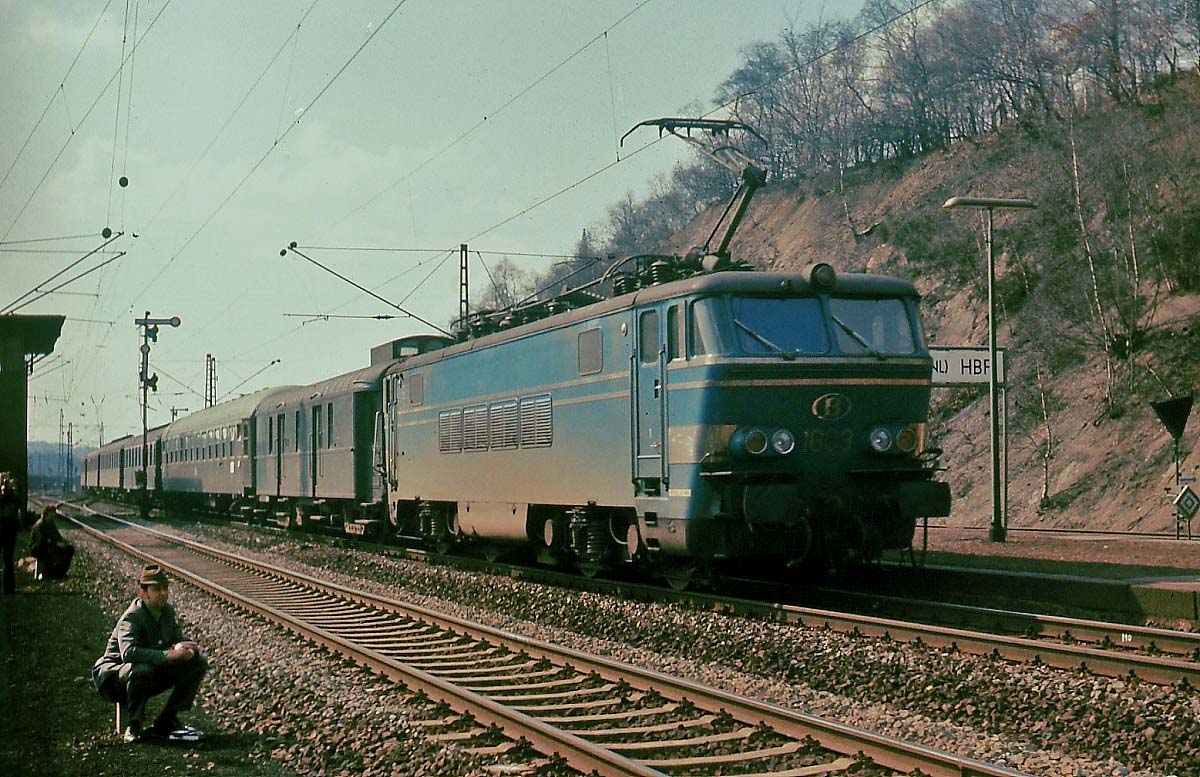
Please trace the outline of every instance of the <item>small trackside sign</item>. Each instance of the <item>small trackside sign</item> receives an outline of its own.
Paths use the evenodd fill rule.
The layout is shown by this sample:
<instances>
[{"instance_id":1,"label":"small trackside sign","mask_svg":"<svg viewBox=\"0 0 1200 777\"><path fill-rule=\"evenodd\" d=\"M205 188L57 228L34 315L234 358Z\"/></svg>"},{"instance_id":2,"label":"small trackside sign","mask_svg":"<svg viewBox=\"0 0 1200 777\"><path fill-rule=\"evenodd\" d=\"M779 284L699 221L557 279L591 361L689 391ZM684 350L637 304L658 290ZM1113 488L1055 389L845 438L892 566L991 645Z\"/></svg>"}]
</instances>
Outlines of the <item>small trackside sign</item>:
<instances>
[{"instance_id":1,"label":"small trackside sign","mask_svg":"<svg viewBox=\"0 0 1200 777\"><path fill-rule=\"evenodd\" d=\"M973 384L988 384L990 380L990 355L987 348L973 347L930 347L929 352L933 361L932 374L932 386L939 387ZM999 385L1004 385L1006 378L1006 362L1004 349L998 349L997 354L999 366L997 381Z\"/></svg>"},{"instance_id":2,"label":"small trackside sign","mask_svg":"<svg viewBox=\"0 0 1200 777\"><path fill-rule=\"evenodd\" d=\"M1183 518L1190 521L1200 509L1200 498L1190 487L1185 485L1173 502L1179 511Z\"/></svg>"}]
</instances>

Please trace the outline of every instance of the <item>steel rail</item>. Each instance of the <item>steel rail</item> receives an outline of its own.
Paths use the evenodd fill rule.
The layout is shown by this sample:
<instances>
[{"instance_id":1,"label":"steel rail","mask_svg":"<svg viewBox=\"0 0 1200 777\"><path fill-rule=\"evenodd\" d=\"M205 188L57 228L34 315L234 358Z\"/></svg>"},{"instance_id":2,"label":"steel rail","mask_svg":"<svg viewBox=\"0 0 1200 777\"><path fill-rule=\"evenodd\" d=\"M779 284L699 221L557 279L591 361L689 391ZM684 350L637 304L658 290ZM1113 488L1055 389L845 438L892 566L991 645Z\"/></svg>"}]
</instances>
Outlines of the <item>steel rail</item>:
<instances>
[{"instance_id":1,"label":"steel rail","mask_svg":"<svg viewBox=\"0 0 1200 777\"><path fill-rule=\"evenodd\" d=\"M881 603L903 608L905 612L927 610L931 616L946 621L956 619L962 621L972 620L991 622L996 629L1066 640L1074 640L1106 646L1110 644L1125 649L1142 649L1172 654L1178 656L1191 656L1200 661L1200 633L1195 633L1161 628L1066 617L1021 611L883 595L872 593L824 589L819 592L850 599L863 599L872 604Z\"/></svg>"},{"instance_id":2,"label":"steel rail","mask_svg":"<svg viewBox=\"0 0 1200 777\"><path fill-rule=\"evenodd\" d=\"M518 652L583 669L611 682L625 682L647 691L684 698L702 707L724 710L737 719L752 725L765 724L781 734L796 739L812 738L825 748L842 753L862 753L881 766L903 772L919 769L933 777L1020 777L1021 772L944 752L709 687L647 669L535 640L387 597L364 592L261 561L256 561L152 528L109 516L102 516L227 562L255 569L345 599L436 624L442 628L472 635ZM188 573L184 576L206 590L220 589L220 593L304 636L314 635L318 641L352 655L357 662L402 679L410 677L428 693L448 694L481 718L493 716L543 733L525 737L544 753L582 746L585 752L608 751L581 738L564 733L529 716L513 712L477 694L458 689L425 672L414 669L322 630L303 625L275 608L247 599ZM146 559L149 555L76 520L92 534ZM599 771L604 774L661 774L656 771L615 771L607 764ZM637 762L620 759L635 768L648 769ZM89 508L78 508L101 515Z\"/></svg>"},{"instance_id":3,"label":"steel rail","mask_svg":"<svg viewBox=\"0 0 1200 777\"><path fill-rule=\"evenodd\" d=\"M430 674L290 616L282 611L213 582L176 564L109 535L69 516L63 516L91 535L131 555L162 566L201 589L233 603L289 630L301 637L349 657L353 661L415 691L422 691L431 697L449 702L452 706L469 712L481 721L495 724L526 739L540 752L561 754L569 765L584 772L594 771L606 775L628 775L632 777L666 777L666 773L654 769L466 689L444 681ZM259 565L243 558L126 521L104 516L185 546L194 551L219 557L243 566Z\"/></svg>"}]
</instances>

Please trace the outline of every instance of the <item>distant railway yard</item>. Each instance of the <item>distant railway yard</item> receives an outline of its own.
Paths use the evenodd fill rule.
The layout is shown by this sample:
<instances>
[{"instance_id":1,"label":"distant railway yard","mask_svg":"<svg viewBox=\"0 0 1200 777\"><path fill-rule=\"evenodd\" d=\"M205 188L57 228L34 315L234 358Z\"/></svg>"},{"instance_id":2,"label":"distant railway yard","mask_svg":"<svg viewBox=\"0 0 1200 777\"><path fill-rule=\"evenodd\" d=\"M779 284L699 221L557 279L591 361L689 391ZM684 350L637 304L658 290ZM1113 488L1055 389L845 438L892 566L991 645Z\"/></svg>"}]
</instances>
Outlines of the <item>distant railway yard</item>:
<instances>
[{"instance_id":1,"label":"distant railway yard","mask_svg":"<svg viewBox=\"0 0 1200 777\"><path fill-rule=\"evenodd\" d=\"M1200 774L1200 700L1196 633L1118 624L973 607L963 596L957 606L826 588L785 595L765 582L712 595L615 580L590 580L464 558L449 563L412 553L262 527L161 519L146 530L100 516L115 512L96 502L85 510L63 509L81 522L66 530L81 552L66 583L35 583L29 599L71 600L101 625L123 606L140 554L180 566L177 603L210 654L215 670L201 700L201 714L215 735L191 749L163 746L130 751L111 738L111 709L96 708L90 734L73 733L53 748L46 773L162 773L163 767L223 774L727 774L1047 774ZM39 689L40 695L78 695L79 666L63 676L74 689ZM902 589L902 575L880 571L889 588ZM212 548L183 550L173 537Z\"/></svg>"}]
</instances>

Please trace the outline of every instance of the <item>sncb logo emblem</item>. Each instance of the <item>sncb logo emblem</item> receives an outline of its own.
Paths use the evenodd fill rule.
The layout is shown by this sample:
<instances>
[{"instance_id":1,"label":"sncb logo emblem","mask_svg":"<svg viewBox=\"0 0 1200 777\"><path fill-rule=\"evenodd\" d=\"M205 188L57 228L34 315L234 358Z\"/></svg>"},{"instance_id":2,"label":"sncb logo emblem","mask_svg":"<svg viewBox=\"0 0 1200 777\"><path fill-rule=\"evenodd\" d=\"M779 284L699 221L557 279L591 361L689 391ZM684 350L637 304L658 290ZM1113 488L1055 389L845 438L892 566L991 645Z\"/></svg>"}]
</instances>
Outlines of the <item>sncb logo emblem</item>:
<instances>
[{"instance_id":1,"label":"sncb logo emblem","mask_svg":"<svg viewBox=\"0 0 1200 777\"><path fill-rule=\"evenodd\" d=\"M836 393L829 393L819 397L812 403L811 410L813 415L822 420L836 420L846 417L851 412L852 404L849 398L844 395Z\"/></svg>"}]
</instances>

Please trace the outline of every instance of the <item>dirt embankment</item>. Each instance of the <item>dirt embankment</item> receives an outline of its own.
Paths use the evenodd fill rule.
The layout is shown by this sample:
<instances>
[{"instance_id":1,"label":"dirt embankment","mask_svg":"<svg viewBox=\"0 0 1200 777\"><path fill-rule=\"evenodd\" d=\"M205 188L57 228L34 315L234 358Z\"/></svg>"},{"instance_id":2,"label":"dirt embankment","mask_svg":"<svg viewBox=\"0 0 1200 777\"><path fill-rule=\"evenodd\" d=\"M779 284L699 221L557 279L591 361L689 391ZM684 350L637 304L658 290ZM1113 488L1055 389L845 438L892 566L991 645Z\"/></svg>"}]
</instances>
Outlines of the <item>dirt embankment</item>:
<instances>
[{"instance_id":1,"label":"dirt embankment","mask_svg":"<svg viewBox=\"0 0 1200 777\"><path fill-rule=\"evenodd\" d=\"M1038 211L995 212L999 343L1008 350L1009 376L1007 475L1010 525L1166 532L1174 530L1175 467L1170 439L1148 402L1200 388L1200 294L1185 292L1164 273L1168 261L1200 263L1200 154L1192 132L1200 118L1200 83L1184 83L1163 94L1159 102L1037 128L1012 126L977 143L963 143L924 158L854 170L844 176L771 185L755 199L731 251L765 269L796 270L813 261L828 261L840 270L896 274L913 280L921 292L927 341L940 346L986 346L988 327L984 230L979 212L946 212L941 203L955 195L1027 197L1041 204ZM992 515L987 387L935 390L931 437L945 452L942 461L956 501L951 525L986 526ZM1100 286L1120 290L1119 276L1137 260L1137 302L1114 301L1103 322L1088 316L1094 299L1087 252L1100 266ZM705 241L720 207L706 213L659 249L679 253ZM1195 453L1200 427L1196 409L1180 446L1182 476L1200 478L1200 457ZM1131 359L1117 341L1122 318L1135 308L1138 334ZM1078 154L1080 208L1076 208L1071 139ZM1101 322L1115 346L1105 359ZM1126 185L1113 169L1133 170Z\"/></svg>"}]
</instances>

